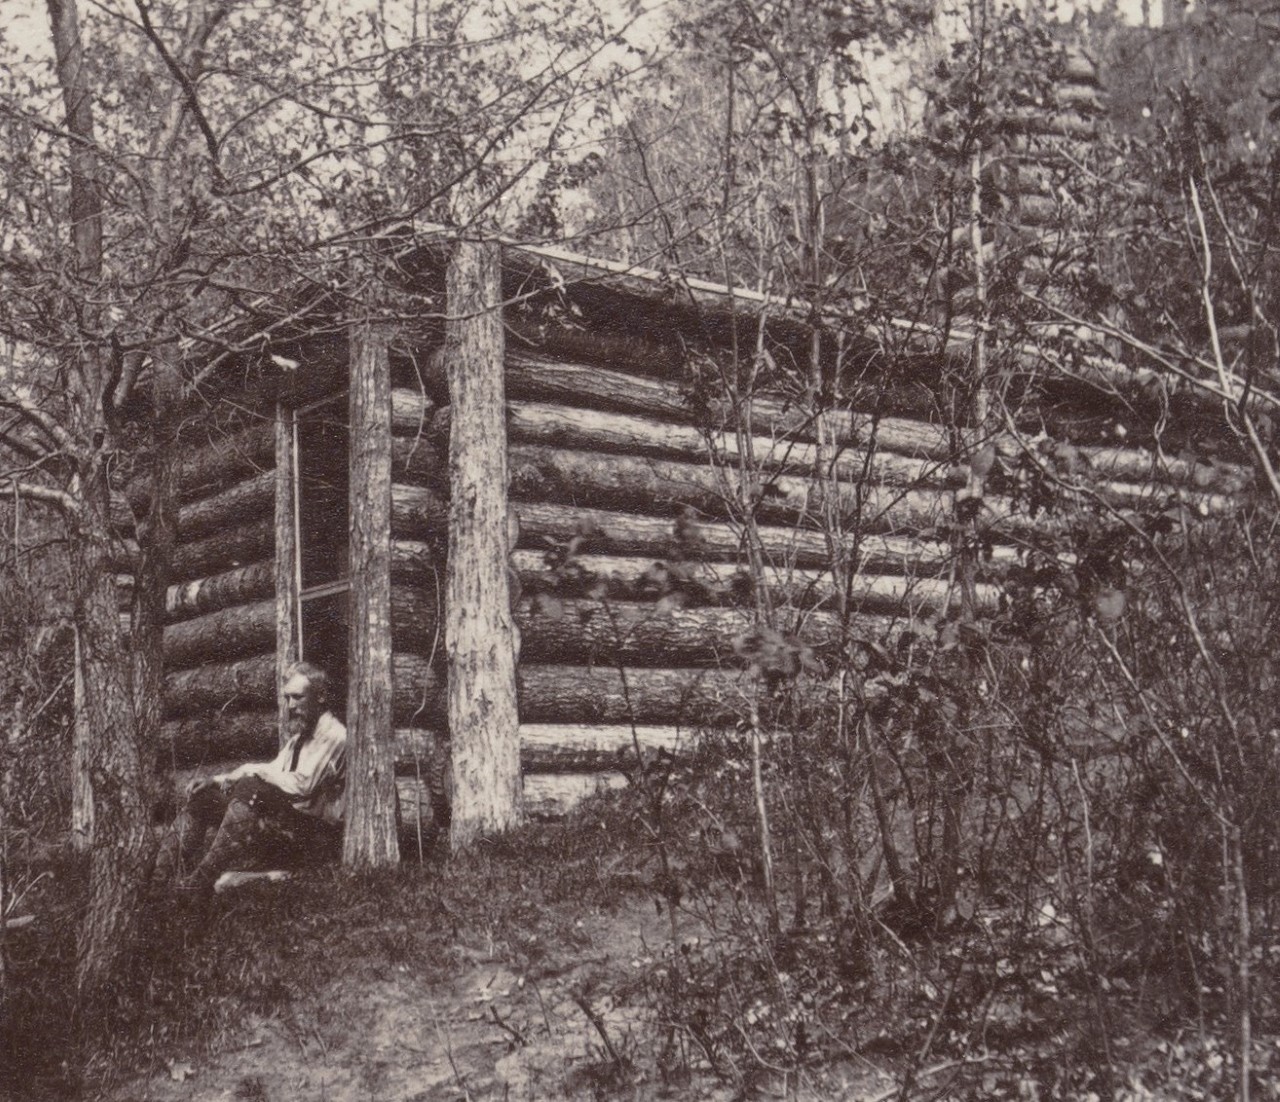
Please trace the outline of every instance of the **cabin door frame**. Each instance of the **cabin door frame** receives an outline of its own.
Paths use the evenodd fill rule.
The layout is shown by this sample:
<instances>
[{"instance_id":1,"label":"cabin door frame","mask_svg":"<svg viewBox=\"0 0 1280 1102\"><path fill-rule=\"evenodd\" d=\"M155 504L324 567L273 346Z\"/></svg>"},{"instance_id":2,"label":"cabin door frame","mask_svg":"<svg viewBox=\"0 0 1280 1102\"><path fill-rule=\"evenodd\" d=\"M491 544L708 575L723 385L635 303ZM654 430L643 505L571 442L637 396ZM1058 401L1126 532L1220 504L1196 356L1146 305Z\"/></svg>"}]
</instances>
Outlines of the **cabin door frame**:
<instances>
[{"instance_id":1,"label":"cabin door frame","mask_svg":"<svg viewBox=\"0 0 1280 1102\"><path fill-rule=\"evenodd\" d=\"M277 680L282 681L288 667L299 660L314 662L329 673L331 705L339 715L345 709L349 664L347 645L349 627L350 557L348 528L349 476L348 392L345 387L297 407L278 403L276 419L276 457L277 479L276 516ZM328 516L307 515L324 508L324 499L314 493L316 482L332 481ZM320 431L320 441L314 439L316 424L326 425L333 442L342 446L323 450L325 431ZM325 529L337 536L325 547L317 547L317 539ZM280 702L280 737L288 730L287 716ZM311 469L323 461L323 471Z\"/></svg>"}]
</instances>

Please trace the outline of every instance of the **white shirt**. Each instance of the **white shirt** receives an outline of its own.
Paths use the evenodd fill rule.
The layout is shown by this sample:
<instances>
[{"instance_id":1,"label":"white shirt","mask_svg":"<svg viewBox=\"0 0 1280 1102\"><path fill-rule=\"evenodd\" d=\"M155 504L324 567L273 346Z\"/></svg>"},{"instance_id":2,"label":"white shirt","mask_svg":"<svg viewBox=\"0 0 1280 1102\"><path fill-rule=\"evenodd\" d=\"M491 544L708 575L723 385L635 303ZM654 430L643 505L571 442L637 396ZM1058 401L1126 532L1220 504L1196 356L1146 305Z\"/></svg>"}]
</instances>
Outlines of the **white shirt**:
<instances>
[{"instance_id":1,"label":"white shirt","mask_svg":"<svg viewBox=\"0 0 1280 1102\"><path fill-rule=\"evenodd\" d=\"M345 801L344 785L346 728L332 713L326 711L318 718L313 734L300 748L296 769L292 769L294 747L302 736L297 734L288 739L272 762L247 762L220 778L223 782L230 783L245 777L256 776L278 788L288 796L296 810L334 823L341 822Z\"/></svg>"}]
</instances>

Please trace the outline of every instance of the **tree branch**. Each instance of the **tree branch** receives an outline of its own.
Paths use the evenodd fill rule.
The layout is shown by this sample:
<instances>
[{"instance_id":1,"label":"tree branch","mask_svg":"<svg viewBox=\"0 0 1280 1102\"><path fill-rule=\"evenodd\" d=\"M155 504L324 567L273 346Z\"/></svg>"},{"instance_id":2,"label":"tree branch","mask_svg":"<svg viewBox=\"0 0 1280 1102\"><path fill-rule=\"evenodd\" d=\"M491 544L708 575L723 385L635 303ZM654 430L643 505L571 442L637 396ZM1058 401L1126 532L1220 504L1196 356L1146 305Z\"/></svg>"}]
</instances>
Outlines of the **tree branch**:
<instances>
[{"instance_id":1,"label":"tree branch","mask_svg":"<svg viewBox=\"0 0 1280 1102\"><path fill-rule=\"evenodd\" d=\"M23 498L56 507L63 515L70 519L78 519L82 512L80 504L72 495L65 491L18 480L0 477L0 493L16 494Z\"/></svg>"},{"instance_id":2,"label":"tree branch","mask_svg":"<svg viewBox=\"0 0 1280 1102\"><path fill-rule=\"evenodd\" d=\"M58 447L68 451L72 450L73 441L66 428L30 400L25 398L8 386L0 384L0 407L11 409L23 419L35 427Z\"/></svg>"},{"instance_id":3,"label":"tree branch","mask_svg":"<svg viewBox=\"0 0 1280 1102\"><path fill-rule=\"evenodd\" d=\"M165 45L151 21L150 8L146 0L135 0L135 6L138 11L143 31L182 90L188 106L205 141L209 153L215 194L220 194L226 185L220 165L220 148L218 140L200 104L196 90L190 78Z\"/></svg>"}]
</instances>

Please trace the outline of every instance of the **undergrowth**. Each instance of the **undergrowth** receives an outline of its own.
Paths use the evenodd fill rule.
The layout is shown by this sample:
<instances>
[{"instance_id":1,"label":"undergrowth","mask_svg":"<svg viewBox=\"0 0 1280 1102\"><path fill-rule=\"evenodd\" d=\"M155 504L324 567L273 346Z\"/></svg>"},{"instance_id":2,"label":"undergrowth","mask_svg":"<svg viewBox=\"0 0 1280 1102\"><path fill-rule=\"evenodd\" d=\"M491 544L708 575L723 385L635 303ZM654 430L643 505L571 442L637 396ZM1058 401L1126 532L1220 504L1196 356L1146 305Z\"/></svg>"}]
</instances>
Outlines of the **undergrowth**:
<instances>
[{"instance_id":1,"label":"undergrowth","mask_svg":"<svg viewBox=\"0 0 1280 1102\"><path fill-rule=\"evenodd\" d=\"M0 1058L0 1096L21 1099L82 1097L90 1088L104 1090L128 1076L160 1067L178 1051L216 1051L251 1014L270 1015L319 993L336 975L350 981L387 979L402 967L426 982L443 981L458 970L465 945L488 948L535 974L546 954L573 950L583 909L611 909L622 899L621 878L610 877L604 851L619 852L612 835L566 823L534 827L517 836L479 844L471 854L448 864L408 865L396 873L352 875L338 869L317 870L285 886L251 885L215 899L203 925L196 926L167 898L156 900L128 990L121 990L110 1036L80 1037L67 1009L74 1005L75 932L85 897L85 863L74 856L10 871L16 880L37 880L22 905L37 921L8 935Z\"/></svg>"},{"instance_id":2,"label":"undergrowth","mask_svg":"<svg viewBox=\"0 0 1280 1102\"><path fill-rule=\"evenodd\" d=\"M581 919L588 913L648 910L664 931L638 969L620 966L593 976L593 996L644 1008L654 1028L640 1037L610 1038L621 1055L600 1064L620 1074L564 1088L597 1097L640 1096L638 1082L670 1091L692 1082L718 1080L746 1098L768 1083L802 1083L811 1097L836 1097L850 1072L879 1074L899 1087L885 1098L1216 1098L1233 1093L1235 1044L1226 1016L1194 1017L1162 1005L1150 985L1123 971L1099 976L1079 943L1049 909L1027 916L1023 900L993 891L971 910L927 923L881 899L868 906L869 923L811 906L802 920L789 908L771 933L753 834L752 810L741 789L741 750L712 742L688 762L660 761L633 776L633 786L607 800L592 801L562 823L533 825L516 835L482 844L462 859L361 877L335 869L314 871L286 886L256 885L217 898L203 930L194 934L167 903L159 907L109 1038L78 1038L65 1009L73 1004L74 931L84 888L79 860L16 870L33 884L23 905L38 921L8 938L1 1080L15 1099L92 1097L140 1074L157 1074L180 1052L198 1059L234 1044L249 1015L276 1016L313 1005L338 975L347 984L387 980L406 970L419 982L447 982L468 966L468 953L480 950L536 980L583 949ZM1262 1098L1271 1075L1276 1025L1268 1007L1257 1018L1254 1072Z\"/></svg>"}]
</instances>

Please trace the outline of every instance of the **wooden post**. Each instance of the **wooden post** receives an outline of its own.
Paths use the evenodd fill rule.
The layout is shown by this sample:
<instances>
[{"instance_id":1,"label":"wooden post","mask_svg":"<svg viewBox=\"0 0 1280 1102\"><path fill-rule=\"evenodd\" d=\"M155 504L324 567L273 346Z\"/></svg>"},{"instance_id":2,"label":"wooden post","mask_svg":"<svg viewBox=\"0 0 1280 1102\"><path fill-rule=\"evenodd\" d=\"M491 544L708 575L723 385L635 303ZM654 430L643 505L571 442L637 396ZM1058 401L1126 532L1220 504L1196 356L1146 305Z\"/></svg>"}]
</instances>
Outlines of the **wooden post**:
<instances>
[{"instance_id":1,"label":"wooden post","mask_svg":"<svg viewBox=\"0 0 1280 1102\"><path fill-rule=\"evenodd\" d=\"M287 669L298 660L300 652L300 588L298 546L296 466L296 418L293 410L282 403L277 403L275 426L275 501L274 519L275 539L276 656L277 685L282 684ZM278 701L278 737L282 745L288 730L288 712L282 697Z\"/></svg>"},{"instance_id":2,"label":"wooden post","mask_svg":"<svg viewBox=\"0 0 1280 1102\"><path fill-rule=\"evenodd\" d=\"M450 519L445 611L445 638L448 661L447 720L451 735L453 795L451 846L455 852L482 836L516 827L523 817L513 624L508 591L508 470L504 370L504 335L501 305L501 252L498 244L460 241L450 261L446 278L449 318L446 334L445 359L452 414L450 442Z\"/></svg>"},{"instance_id":3,"label":"wooden post","mask_svg":"<svg viewBox=\"0 0 1280 1102\"><path fill-rule=\"evenodd\" d=\"M399 864L392 711L391 577L391 382L387 330L382 326L362 320L352 327L350 342L349 417L350 461L350 620L346 826L342 861L349 867L375 868Z\"/></svg>"}]
</instances>

